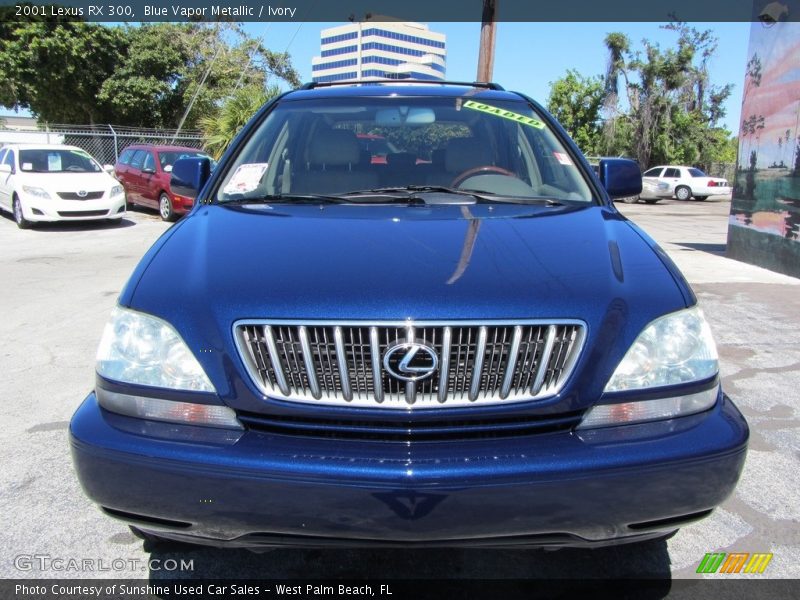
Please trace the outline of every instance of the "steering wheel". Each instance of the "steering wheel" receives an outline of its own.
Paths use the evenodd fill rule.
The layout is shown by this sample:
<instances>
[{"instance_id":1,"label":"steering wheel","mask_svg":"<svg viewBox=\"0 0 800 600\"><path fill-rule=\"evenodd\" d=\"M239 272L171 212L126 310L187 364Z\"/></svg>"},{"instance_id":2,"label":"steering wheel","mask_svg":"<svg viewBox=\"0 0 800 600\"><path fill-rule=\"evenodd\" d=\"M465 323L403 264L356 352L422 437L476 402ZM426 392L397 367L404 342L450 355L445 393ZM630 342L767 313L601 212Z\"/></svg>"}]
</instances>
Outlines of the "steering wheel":
<instances>
[{"instance_id":1,"label":"steering wheel","mask_svg":"<svg viewBox=\"0 0 800 600\"><path fill-rule=\"evenodd\" d=\"M456 188L467 179L475 175L487 173L495 173L519 179L518 175L502 167L491 165L483 165L477 167L471 168L461 173L454 178L451 184L451 187Z\"/></svg>"}]
</instances>

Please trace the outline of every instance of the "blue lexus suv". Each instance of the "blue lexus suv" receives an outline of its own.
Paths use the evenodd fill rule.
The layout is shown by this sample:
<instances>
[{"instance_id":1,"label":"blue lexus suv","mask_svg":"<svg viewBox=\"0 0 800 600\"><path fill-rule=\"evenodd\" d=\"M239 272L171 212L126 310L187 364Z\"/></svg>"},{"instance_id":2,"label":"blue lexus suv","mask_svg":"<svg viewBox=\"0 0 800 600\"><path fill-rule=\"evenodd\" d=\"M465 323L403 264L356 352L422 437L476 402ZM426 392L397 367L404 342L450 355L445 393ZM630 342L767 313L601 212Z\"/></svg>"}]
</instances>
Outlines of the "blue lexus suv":
<instances>
[{"instance_id":1,"label":"blue lexus suv","mask_svg":"<svg viewBox=\"0 0 800 600\"><path fill-rule=\"evenodd\" d=\"M492 84L379 82L353 85L310 84L268 102L242 131L211 174L208 158L183 159L173 166L173 190L197 200L189 216L170 228L144 256L119 297L98 347L95 388L77 409L70 427L74 466L87 497L146 539L235 547L318 546L600 546L667 537L680 527L706 516L732 493L744 465L748 425L720 386L717 350L696 297L674 264L652 240L616 210L611 200L640 193L639 165L623 159L603 159L596 174L558 123L535 101ZM378 160L358 141L366 136L384 137L392 151Z\"/></svg>"}]
</instances>

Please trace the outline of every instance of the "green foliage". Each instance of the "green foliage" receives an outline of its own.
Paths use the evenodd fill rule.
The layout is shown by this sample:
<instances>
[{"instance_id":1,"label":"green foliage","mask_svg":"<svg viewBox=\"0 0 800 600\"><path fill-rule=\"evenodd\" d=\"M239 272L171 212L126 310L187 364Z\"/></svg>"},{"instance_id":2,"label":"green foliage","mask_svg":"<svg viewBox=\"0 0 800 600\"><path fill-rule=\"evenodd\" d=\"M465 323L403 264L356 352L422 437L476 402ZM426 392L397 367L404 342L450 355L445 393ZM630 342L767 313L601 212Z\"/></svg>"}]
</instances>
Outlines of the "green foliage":
<instances>
[{"instance_id":1,"label":"green foliage","mask_svg":"<svg viewBox=\"0 0 800 600\"><path fill-rule=\"evenodd\" d=\"M266 89L252 85L237 89L232 96L225 100L217 111L202 118L200 124L206 140L205 149L213 158L219 159L222 154L242 128L250 119L266 102L280 93L280 89L276 85Z\"/></svg>"},{"instance_id":2,"label":"green foliage","mask_svg":"<svg viewBox=\"0 0 800 600\"><path fill-rule=\"evenodd\" d=\"M65 123L91 123L109 120L112 115L97 99L97 94L103 83L113 72L125 52L126 42L123 30L89 23L50 23L32 22L4 23L3 37L0 41L0 62L3 66L0 82L0 105L11 108L29 108L33 113L47 121Z\"/></svg>"},{"instance_id":3,"label":"green foliage","mask_svg":"<svg viewBox=\"0 0 800 600\"><path fill-rule=\"evenodd\" d=\"M107 122L121 125L170 128L177 126L191 99L196 98L184 126L195 127L204 116L213 115L232 90L242 86L266 87L275 78L297 87L299 78L287 53L274 53L243 32L239 24L162 23L109 27L84 22L66 23L25 22L0 24L0 64L4 65L0 79L0 105L12 108L26 108L43 121L68 123Z\"/></svg>"},{"instance_id":4,"label":"green foliage","mask_svg":"<svg viewBox=\"0 0 800 600\"><path fill-rule=\"evenodd\" d=\"M605 40L608 57L606 73L602 78L585 78L572 71L552 85L548 107L562 122L586 152L603 155L622 155L636 158L644 169L656 164L685 164L707 167L712 163L735 160L731 154L730 133L716 125L725 115L724 104L731 92L731 84L719 87L710 84L708 65L717 48L717 40L710 31L699 31L680 22L674 22L664 27L678 34L675 47L665 48L644 39L641 50L634 50L629 39L622 33L609 33ZM749 66L754 84L760 77L760 62L756 57ZM601 106L598 110L600 119L593 116L597 85L602 86ZM581 101L582 93L590 92L591 101Z\"/></svg>"},{"instance_id":5,"label":"green foliage","mask_svg":"<svg viewBox=\"0 0 800 600\"><path fill-rule=\"evenodd\" d=\"M547 108L559 121L585 154L594 155L600 153L600 140L602 131L601 112L605 97L604 83L601 77L584 77L573 70L569 70L566 75L551 84L550 94L547 103Z\"/></svg>"},{"instance_id":6,"label":"green foliage","mask_svg":"<svg viewBox=\"0 0 800 600\"><path fill-rule=\"evenodd\" d=\"M470 135L469 127L459 124L435 123L428 126L413 128L409 127L395 128L379 127L371 128L367 133L383 136L397 148L401 151L413 153L417 157L424 160L431 160L432 151L438 148L443 148L448 140L457 137L466 137Z\"/></svg>"}]
</instances>

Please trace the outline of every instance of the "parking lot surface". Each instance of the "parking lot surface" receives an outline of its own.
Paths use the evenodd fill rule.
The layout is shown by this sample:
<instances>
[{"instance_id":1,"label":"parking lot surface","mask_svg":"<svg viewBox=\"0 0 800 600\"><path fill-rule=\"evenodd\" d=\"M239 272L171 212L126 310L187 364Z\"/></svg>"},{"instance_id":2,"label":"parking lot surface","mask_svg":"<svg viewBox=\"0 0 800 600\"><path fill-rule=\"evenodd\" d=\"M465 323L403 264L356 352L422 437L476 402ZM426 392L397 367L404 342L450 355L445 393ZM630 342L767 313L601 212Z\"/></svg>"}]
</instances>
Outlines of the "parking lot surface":
<instances>
[{"instance_id":1,"label":"parking lot surface","mask_svg":"<svg viewBox=\"0 0 800 600\"><path fill-rule=\"evenodd\" d=\"M121 226L61 224L21 232L7 215L0 219L0 276L4 291L0 296L0 368L4 417L0 437L3 558L0 573L3 578L52 577L121 577L126 578L207 577L310 578L318 577L426 578L629 577L691 578L706 552L773 552L765 578L800 578L800 434L800 293L800 281L724 257L729 202L712 198L704 202L663 201L654 205L619 205L620 210L654 237L681 268L697 293L719 345L724 388L747 417L753 433L744 475L734 495L708 519L685 528L669 541L595 550L528 551L474 550L273 550L260 555L241 550L198 549L179 545L163 546L149 554L123 524L106 517L85 499L72 470L67 431L71 414L93 386L95 347L118 294L142 254L168 226L152 212L130 212ZM35 555L66 561L90 559L93 569L57 570ZM192 568L171 572L157 569L168 558L193 560Z\"/></svg>"}]
</instances>

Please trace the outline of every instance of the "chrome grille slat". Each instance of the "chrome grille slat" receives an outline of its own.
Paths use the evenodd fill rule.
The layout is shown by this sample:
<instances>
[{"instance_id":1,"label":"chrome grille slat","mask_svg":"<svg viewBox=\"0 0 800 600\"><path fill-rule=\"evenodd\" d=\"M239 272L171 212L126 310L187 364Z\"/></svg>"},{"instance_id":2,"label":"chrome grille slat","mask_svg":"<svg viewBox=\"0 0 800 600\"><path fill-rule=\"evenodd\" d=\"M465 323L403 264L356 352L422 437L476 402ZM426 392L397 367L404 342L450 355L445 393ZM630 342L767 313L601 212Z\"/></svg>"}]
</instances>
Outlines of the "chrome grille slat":
<instances>
[{"instance_id":1,"label":"chrome grille slat","mask_svg":"<svg viewBox=\"0 0 800 600\"><path fill-rule=\"evenodd\" d=\"M301 325L298 330L302 351L305 368L310 390L313 397L317 400L321 398L321 392L317 378L313 351L312 353L307 327Z\"/></svg>"},{"instance_id":2,"label":"chrome grille slat","mask_svg":"<svg viewBox=\"0 0 800 600\"><path fill-rule=\"evenodd\" d=\"M540 399L558 394L577 363L585 338L585 325L578 320L557 321L417 322L298 322L257 320L239 321L234 326L234 335L240 355L254 383L265 396L284 400L332 405L412 410L515 403ZM396 343L423 343L434 350L438 360L438 368L430 375L412 382L402 381L390 375L384 367L383 356Z\"/></svg>"},{"instance_id":3,"label":"chrome grille slat","mask_svg":"<svg viewBox=\"0 0 800 600\"><path fill-rule=\"evenodd\" d=\"M284 366L281 364L279 355L275 340L273 329L271 326L265 326L265 335L267 347L278 387L285 396L289 394L290 390L289 386L285 378L284 371L285 373Z\"/></svg>"},{"instance_id":4,"label":"chrome grille slat","mask_svg":"<svg viewBox=\"0 0 800 600\"><path fill-rule=\"evenodd\" d=\"M374 326L370 328L370 348L374 395L375 401L380 405L384 400L382 377L381 354L378 328Z\"/></svg>"},{"instance_id":5,"label":"chrome grille slat","mask_svg":"<svg viewBox=\"0 0 800 600\"><path fill-rule=\"evenodd\" d=\"M501 399L506 399L510 392L518 357L519 349L522 337L523 328L515 325L511 346L509 350L509 359L507 363L500 395Z\"/></svg>"},{"instance_id":6,"label":"chrome grille slat","mask_svg":"<svg viewBox=\"0 0 800 600\"><path fill-rule=\"evenodd\" d=\"M556 328L554 325L550 325L547 330L547 335L544 347L539 359L539 363L534 382L531 388L531 394L535 396L539 393L542 388L548 369L553 347L555 342Z\"/></svg>"},{"instance_id":7,"label":"chrome grille slat","mask_svg":"<svg viewBox=\"0 0 800 600\"><path fill-rule=\"evenodd\" d=\"M347 359L342 328L338 326L334 328L334 339L337 365L341 384L341 392L345 400L349 402L353 399L353 395L349 375L347 363Z\"/></svg>"},{"instance_id":8,"label":"chrome grille slat","mask_svg":"<svg viewBox=\"0 0 800 600\"><path fill-rule=\"evenodd\" d=\"M480 390L481 378L485 357L487 339L488 331L487 327L484 326L479 328L475 358L468 396L469 400L474 402L478 398L478 394Z\"/></svg>"},{"instance_id":9,"label":"chrome grille slat","mask_svg":"<svg viewBox=\"0 0 800 600\"><path fill-rule=\"evenodd\" d=\"M446 402L448 395L448 382L450 363L451 340L452 334L452 327L446 326L443 330L443 336L441 356L437 398L439 403L442 404Z\"/></svg>"}]
</instances>

